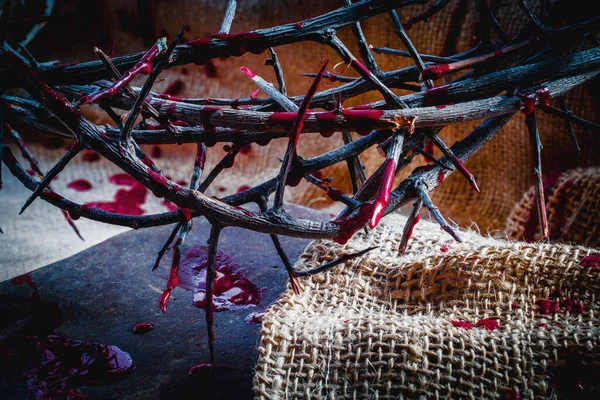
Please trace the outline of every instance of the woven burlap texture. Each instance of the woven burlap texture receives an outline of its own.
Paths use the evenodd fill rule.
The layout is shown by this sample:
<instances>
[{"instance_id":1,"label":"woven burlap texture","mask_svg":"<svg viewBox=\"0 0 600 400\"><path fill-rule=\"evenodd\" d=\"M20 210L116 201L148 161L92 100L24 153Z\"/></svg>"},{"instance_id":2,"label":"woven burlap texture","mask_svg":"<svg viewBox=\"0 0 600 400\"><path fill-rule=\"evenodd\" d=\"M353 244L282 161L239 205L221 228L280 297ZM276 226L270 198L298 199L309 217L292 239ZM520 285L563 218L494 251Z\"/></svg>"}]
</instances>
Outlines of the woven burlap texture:
<instances>
[{"instance_id":1,"label":"woven burlap texture","mask_svg":"<svg viewBox=\"0 0 600 400\"><path fill-rule=\"evenodd\" d=\"M596 167L573 169L561 174L556 182L546 193L546 204L550 237L551 241L571 242L590 247L600 247L600 168ZM505 234L507 238L521 240L540 239L539 227L534 189L531 188L513 210L509 216L506 223Z\"/></svg>"},{"instance_id":2,"label":"woven burlap texture","mask_svg":"<svg viewBox=\"0 0 600 400\"><path fill-rule=\"evenodd\" d=\"M298 296L288 289L264 316L254 386L256 397L262 399L307 398L319 399L362 398L519 398L548 398L590 382L570 382L564 372L565 353L572 360L585 353L588 361L599 361L600 321L596 315L599 271L580 265L581 259L595 252L583 247L501 241L482 236L472 231L461 231L462 244L452 242L439 226L429 222L419 222L404 256L397 253L405 217L393 216L366 238L362 232L344 247L320 240L310 244L297 263L296 268L312 268L346 253L374 245L379 247L362 258L325 273L301 280L305 290ZM453 326L466 322L473 324L471 329ZM553 304L560 304L560 310L543 310ZM583 377L584 371L579 364L576 369ZM567 313L568 304L577 304Z\"/></svg>"}]
</instances>

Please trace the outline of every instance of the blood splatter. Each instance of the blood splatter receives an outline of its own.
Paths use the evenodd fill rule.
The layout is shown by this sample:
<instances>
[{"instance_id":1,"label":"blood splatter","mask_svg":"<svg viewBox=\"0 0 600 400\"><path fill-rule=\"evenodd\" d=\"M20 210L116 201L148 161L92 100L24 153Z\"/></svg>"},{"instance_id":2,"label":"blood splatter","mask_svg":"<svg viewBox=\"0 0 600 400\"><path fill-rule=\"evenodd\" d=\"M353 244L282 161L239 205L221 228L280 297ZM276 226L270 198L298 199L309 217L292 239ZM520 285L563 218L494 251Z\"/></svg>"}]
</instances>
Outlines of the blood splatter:
<instances>
[{"instance_id":1,"label":"blood splatter","mask_svg":"<svg viewBox=\"0 0 600 400\"><path fill-rule=\"evenodd\" d=\"M5 339L3 344L7 349L8 357L14 358L12 364L16 374L27 377L27 384L31 397L38 399L81 399L85 397L76 389L83 385L107 383L122 379L134 369L134 363L129 354L115 346L105 343L89 343L56 334L55 329L61 326L64 320L62 312L56 304L43 302L40 299L37 286L28 274L12 279L15 284L25 283L34 289L33 309L28 322L21 325L21 329Z\"/></svg>"},{"instance_id":2,"label":"blood splatter","mask_svg":"<svg viewBox=\"0 0 600 400\"><path fill-rule=\"evenodd\" d=\"M38 301L40 300L39 293L39 289L37 285L32 279L29 273L27 273L16 277L12 279L12 282L17 285L26 284L31 288L33 289L33 299L34 301Z\"/></svg>"},{"instance_id":3,"label":"blood splatter","mask_svg":"<svg viewBox=\"0 0 600 400\"><path fill-rule=\"evenodd\" d=\"M100 156L99 154L93 151L86 151L82 156L82 160L85 162L94 162L99 161L101 157Z\"/></svg>"},{"instance_id":4,"label":"blood splatter","mask_svg":"<svg viewBox=\"0 0 600 400\"><path fill-rule=\"evenodd\" d=\"M244 320L247 324L261 324L263 318L265 314L265 310L261 310L250 313L246 316Z\"/></svg>"},{"instance_id":5,"label":"blood splatter","mask_svg":"<svg viewBox=\"0 0 600 400\"><path fill-rule=\"evenodd\" d=\"M154 329L155 325L153 323L149 322L142 322L137 324L132 328L132 332L135 334L142 335L147 333Z\"/></svg>"},{"instance_id":6,"label":"blood splatter","mask_svg":"<svg viewBox=\"0 0 600 400\"><path fill-rule=\"evenodd\" d=\"M498 329L499 325L499 323L495 320L488 318L484 319L483 319L478 322L474 325L478 327L482 327L486 330L491 331Z\"/></svg>"},{"instance_id":7,"label":"blood splatter","mask_svg":"<svg viewBox=\"0 0 600 400\"><path fill-rule=\"evenodd\" d=\"M538 307L538 312L543 315L547 315L554 314L558 313L560 310L560 305L559 301L554 301L546 299L540 299L535 302L535 305L539 306Z\"/></svg>"},{"instance_id":8,"label":"blood splatter","mask_svg":"<svg viewBox=\"0 0 600 400\"><path fill-rule=\"evenodd\" d=\"M597 269L600 268L600 253L596 253L598 254L590 255L585 257L581 260L579 265L585 268Z\"/></svg>"},{"instance_id":9,"label":"blood splatter","mask_svg":"<svg viewBox=\"0 0 600 400\"><path fill-rule=\"evenodd\" d=\"M67 187L77 191L87 191L91 190L92 186L92 184L87 180L83 179L80 179L72 181L71 182L67 184Z\"/></svg>"},{"instance_id":10,"label":"blood splatter","mask_svg":"<svg viewBox=\"0 0 600 400\"><path fill-rule=\"evenodd\" d=\"M148 191L146 187L126 173L118 173L110 177L109 181L116 185L128 186L130 189L119 189L115 195L114 201L96 202L88 202L83 205L90 208L98 208L106 211L131 215L143 215L145 212L141 207L145 202Z\"/></svg>"},{"instance_id":11,"label":"blood splatter","mask_svg":"<svg viewBox=\"0 0 600 400\"><path fill-rule=\"evenodd\" d=\"M188 375L191 376L203 375L208 373L214 371L215 367L213 363L207 362L202 362L192 366L188 372Z\"/></svg>"},{"instance_id":12,"label":"blood splatter","mask_svg":"<svg viewBox=\"0 0 600 400\"><path fill-rule=\"evenodd\" d=\"M462 321L452 320L451 323L454 327L468 329L466 330L474 328L474 325L471 323L467 321Z\"/></svg>"},{"instance_id":13,"label":"blood splatter","mask_svg":"<svg viewBox=\"0 0 600 400\"><path fill-rule=\"evenodd\" d=\"M264 289L257 286L246 278L240 266L229 256L218 250L215 260L215 276L213 284L213 302L212 307L214 311L235 310L259 304L263 296ZM194 291L193 300L194 306L205 309L206 270L208 258L208 247L201 246L190 249L180 264L178 286L184 289Z\"/></svg>"},{"instance_id":14,"label":"blood splatter","mask_svg":"<svg viewBox=\"0 0 600 400\"><path fill-rule=\"evenodd\" d=\"M520 400L520 398L519 394L515 389L509 388L505 388L503 396L504 398L504 400Z\"/></svg>"}]
</instances>

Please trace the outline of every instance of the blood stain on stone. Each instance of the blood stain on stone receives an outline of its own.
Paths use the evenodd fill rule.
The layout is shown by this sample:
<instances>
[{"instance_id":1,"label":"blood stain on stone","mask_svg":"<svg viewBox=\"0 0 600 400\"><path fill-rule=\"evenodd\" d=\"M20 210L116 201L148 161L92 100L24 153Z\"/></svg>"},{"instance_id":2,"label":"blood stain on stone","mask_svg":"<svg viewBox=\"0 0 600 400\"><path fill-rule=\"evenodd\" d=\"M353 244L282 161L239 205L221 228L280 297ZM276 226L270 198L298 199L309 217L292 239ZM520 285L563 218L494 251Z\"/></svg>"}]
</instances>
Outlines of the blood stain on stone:
<instances>
[{"instance_id":1,"label":"blood stain on stone","mask_svg":"<svg viewBox=\"0 0 600 400\"><path fill-rule=\"evenodd\" d=\"M12 279L12 282L17 285L26 284L32 289L33 289L33 297L34 301L38 301L40 300L39 295L39 290L37 284L34 282L29 273L27 273L16 277Z\"/></svg>"},{"instance_id":2,"label":"blood stain on stone","mask_svg":"<svg viewBox=\"0 0 600 400\"><path fill-rule=\"evenodd\" d=\"M50 399L67 397L70 399L85 398L76 388L81 385L107 383L122 379L134 369L135 364L130 355L116 346L104 343L89 343L57 335L50 335L44 338L34 337L32 339L39 357L39 363L24 374L28 377L27 383L30 394L39 399Z\"/></svg>"},{"instance_id":3,"label":"blood stain on stone","mask_svg":"<svg viewBox=\"0 0 600 400\"><path fill-rule=\"evenodd\" d=\"M202 362L192 366L188 372L188 375L191 376L205 375L206 374L214 371L215 367L213 363L207 362Z\"/></svg>"},{"instance_id":4,"label":"blood stain on stone","mask_svg":"<svg viewBox=\"0 0 600 400\"><path fill-rule=\"evenodd\" d=\"M250 313L246 316L244 320L247 324L261 324L263 318L265 314L265 310L261 310Z\"/></svg>"},{"instance_id":5,"label":"blood stain on stone","mask_svg":"<svg viewBox=\"0 0 600 400\"><path fill-rule=\"evenodd\" d=\"M227 310L238 310L259 304L263 296L265 289L259 287L246 278L242 269L231 257L218 250L215 260L216 265L213 286L213 310L217 312ZM190 249L181 262L179 270L178 286L194 292L192 301L194 306L205 309L206 270L208 255L208 249L204 245Z\"/></svg>"},{"instance_id":6,"label":"blood stain on stone","mask_svg":"<svg viewBox=\"0 0 600 400\"><path fill-rule=\"evenodd\" d=\"M143 335L149 332L154 329L155 325L153 323L149 322L141 322L132 327L132 331L134 334Z\"/></svg>"},{"instance_id":7,"label":"blood stain on stone","mask_svg":"<svg viewBox=\"0 0 600 400\"><path fill-rule=\"evenodd\" d=\"M81 399L86 397L76 389L83 385L108 383L122 379L134 369L134 362L128 353L113 345L105 343L90 343L56 334L55 330L64 323L63 314L57 304L41 302L37 286L28 274L12 279L15 284L25 283L34 289L33 308L27 322L21 326L20 330L5 338L3 344L7 352L1 356L15 362L11 363L15 377L26 377L29 394L35 399Z\"/></svg>"}]
</instances>

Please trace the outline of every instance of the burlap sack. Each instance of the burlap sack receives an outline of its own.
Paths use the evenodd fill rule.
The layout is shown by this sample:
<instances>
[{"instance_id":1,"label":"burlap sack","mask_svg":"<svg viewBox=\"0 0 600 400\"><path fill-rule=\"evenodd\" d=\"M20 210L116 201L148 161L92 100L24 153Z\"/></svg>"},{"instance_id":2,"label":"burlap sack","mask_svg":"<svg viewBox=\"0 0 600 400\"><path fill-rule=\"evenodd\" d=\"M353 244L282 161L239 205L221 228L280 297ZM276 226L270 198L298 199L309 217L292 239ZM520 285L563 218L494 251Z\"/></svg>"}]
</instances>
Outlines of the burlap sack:
<instances>
[{"instance_id":1,"label":"burlap sack","mask_svg":"<svg viewBox=\"0 0 600 400\"><path fill-rule=\"evenodd\" d=\"M405 217L393 216L367 238L361 231L346 247L319 240L309 245L295 267L312 268L350 251L376 245L378 249L359 259L325 273L302 280L304 291L296 296L289 288L264 316L254 386L256 397L262 399L307 398L317 399L366 398L491 398L592 398L594 389L597 397L600 330L597 295L599 288L598 252L579 246L533 244L495 240L470 231L461 231L462 244L455 243L432 222L419 222L405 254L399 256L398 248Z\"/></svg>"},{"instance_id":2,"label":"burlap sack","mask_svg":"<svg viewBox=\"0 0 600 400\"><path fill-rule=\"evenodd\" d=\"M550 236L551 242L571 242L590 247L600 247L600 168L595 167L591 168L580 168L568 171L560 175L554 184L550 184L546 194L546 203ZM528 241L539 240L540 234L534 190L532 187L517 205L508 217L504 233L507 238Z\"/></svg>"}]
</instances>

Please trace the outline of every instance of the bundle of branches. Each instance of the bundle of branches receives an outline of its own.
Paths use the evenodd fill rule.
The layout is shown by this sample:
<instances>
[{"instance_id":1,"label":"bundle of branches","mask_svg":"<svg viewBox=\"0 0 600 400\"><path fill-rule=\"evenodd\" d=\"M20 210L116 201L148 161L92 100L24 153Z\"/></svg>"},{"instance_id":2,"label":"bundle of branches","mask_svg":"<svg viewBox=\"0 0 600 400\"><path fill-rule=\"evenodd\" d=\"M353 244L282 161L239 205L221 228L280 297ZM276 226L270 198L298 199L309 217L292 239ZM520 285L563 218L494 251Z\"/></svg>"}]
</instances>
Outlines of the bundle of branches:
<instances>
[{"instance_id":1,"label":"bundle of branches","mask_svg":"<svg viewBox=\"0 0 600 400\"><path fill-rule=\"evenodd\" d=\"M112 58L97 49L98 61L67 65L56 62L39 62L26 50L27 41L15 44L5 40L10 19L7 1L2 1L0 64L2 90L23 88L30 96L3 95L0 104L0 147L11 135L42 178L38 181L31 177L6 146L1 149L2 161L32 194L22 212L38 197L63 210L69 222L82 217L110 224L140 228L176 224L159 253L154 268L168 249L174 251L170 277L159 303L164 313L171 291L177 286L180 248L191 228L193 218L205 217L212 227L209 243L205 308L211 357L206 367L213 365L213 315L212 302L215 261L221 229L233 226L269 234L287 270L294 291L301 290L296 277L317 273L364 254L369 248L310 270L295 271L283 249L277 235L346 242L360 229L375 228L383 216L412 201L413 207L402 237L401 252L405 247L424 205L443 229L457 241L461 239L441 214L428 195L456 170L465 177L475 191L480 191L474 177L463 163L496 135L517 111L524 111L534 156L533 174L542 236L548 238L540 156L541 143L535 116L538 110L565 118L574 141L572 123L596 130L598 126L571 113L561 95L600 73L600 49L597 45L598 18L564 21L556 10L563 1L542 1L542 12L534 13L525 0L517 0L530 22L516 35L508 36L484 0L478 2L482 24L479 42L471 50L442 58L419 53L405 31L413 24L434 17L450 0L437 0L426 12L401 23L396 9L420 2L416 0L381 0L345 1L340 8L305 21L236 34L228 33L235 15L236 0L229 0L220 32L181 44L184 28L169 43L162 37L147 52ZM176 211L140 216L124 215L78 204L49 189L50 182L83 149L93 150L160 196L179 206ZM151 91L163 68L190 63L203 64L217 57L237 57L247 53L268 54L267 63L273 67L277 81L274 85L242 66L239 79L251 79L269 98L179 98ZM278 175L258 185L222 198L207 197L204 193L224 169L231 168L240 149L251 143L266 145L273 140L288 141ZM303 41L315 41L331 47L342 59L333 69L325 59L306 95L289 97L275 47ZM345 209L329 222L293 218L284 211L285 187L297 185L303 179L323 190L332 200L344 203ZM189 187L183 187L165 177L157 165L141 150L139 144L171 144L196 142L197 150ZM43 135L57 135L73 139L73 144L55 166L44 174L14 128L23 127ZM400 42L408 51L370 47L361 30L360 21L385 12L391 17ZM340 131L345 145L307 160L296 152L301 135L316 132L326 137ZM347 163L354 193L344 193L314 172L337 163ZM474 120L484 120L478 128L450 147L437 134L447 125ZM371 51L413 58L414 66L391 71L380 71ZM114 120L114 126L97 126L82 116L80 105L97 104ZM375 145L385 159L373 174L367 177L359 155ZM203 179L207 150L222 141L228 153ZM381 93L382 100L345 109L343 102L373 89ZM336 36L336 30L350 25L358 43L359 58ZM430 163L415 170L394 188L394 177L411 163L416 155L423 155ZM345 82L336 88L318 91L323 77ZM356 70L360 78L352 78L332 72L343 68ZM129 84L138 75L149 76L141 88ZM256 202L260 211L254 213L240 206ZM443 158L433 158L433 145L442 150ZM414 92L400 97L393 89L398 88Z\"/></svg>"}]
</instances>

